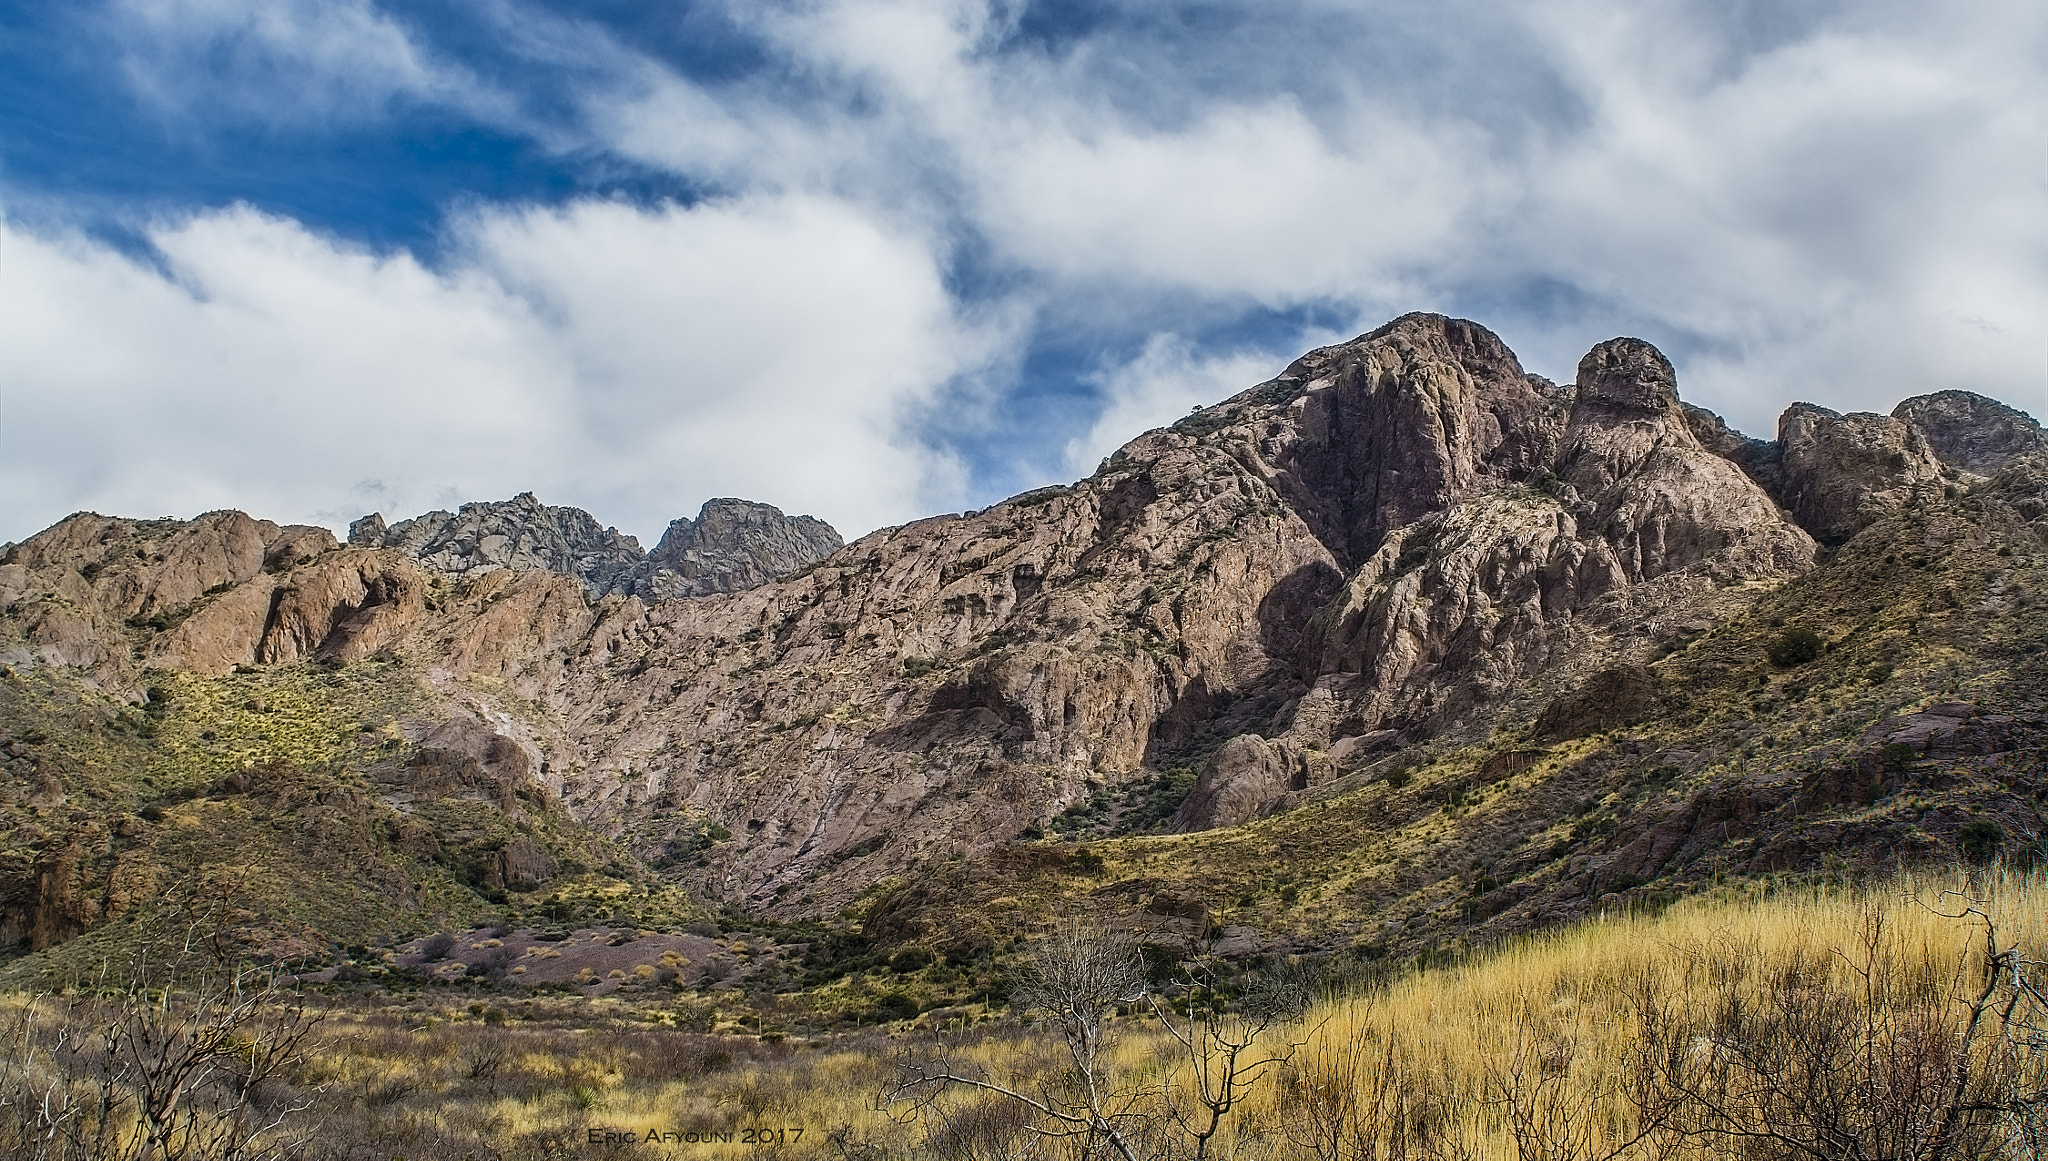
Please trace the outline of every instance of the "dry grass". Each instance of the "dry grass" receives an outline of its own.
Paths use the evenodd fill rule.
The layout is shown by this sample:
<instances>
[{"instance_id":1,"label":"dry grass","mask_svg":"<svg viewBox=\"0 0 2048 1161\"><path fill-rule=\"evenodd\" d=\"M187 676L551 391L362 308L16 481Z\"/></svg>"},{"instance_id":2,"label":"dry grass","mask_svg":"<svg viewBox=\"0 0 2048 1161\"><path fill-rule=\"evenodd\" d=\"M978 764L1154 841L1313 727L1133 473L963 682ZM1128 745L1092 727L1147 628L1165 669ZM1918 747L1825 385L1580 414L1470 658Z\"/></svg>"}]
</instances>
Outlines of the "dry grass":
<instances>
[{"instance_id":1,"label":"dry grass","mask_svg":"<svg viewBox=\"0 0 2048 1161\"><path fill-rule=\"evenodd\" d=\"M1726 893L1677 905L1656 918L1613 916L1325 1000L1261 1033L1252 1056L1282 1061L1251 1074L1208 1154L1216 1157L1569 1161L1697 1155L1796 1156L1786 1141L1737 1143L1707 1112L1674 1096L1745 1078L1743 1046L1769 1046L1776 1076L1817 1084L1834 1074L1838 1119L1895 1158L1932 1155L1898 1144L1954 1076L1942 1070L1967 1046L1977 1092L2006 1092L2041 1080L2042 1060L1987 1032L1965 1047L1960 1035L1985 976L1988 922L2001 949L2032 961L2048 950L2048 891L2032 877L1915 876L1865 890ZM323 1046L261 1096L266 1108L303 1107L290 1118L308 1158L427 1157L534 1158L593 1150L590 1133L631 1135L637 1156L760 1157L748 1129L775 1133L774 1155L796 1157L1080 1156L1077 1139L1033 1153L1027 1111L987 1092L943 1091L911 1119L912 1105L876 1106L905 1066L944 1054L954 1067L1024 1093L1072 1093L1072 1063L1048 1029L1009 1021L938 1039L929 1031L872 1031L808 1040L682 1032L615 1003L562 997L499 1008L369 1007L331 1015L319 1031ZM1183 1156L1201 1061L1163 1034L1155 1009L1138 1003L1112 1022L1100 1073L1150 1156ZM63 1074L55 1037L78 1012L66 999L13 997L4 1008L16 1028L12 1101ZM1952 1158L1998 1155L2003 1139L1987 1128L1949 1150ZM1212 1027L1227 1036L1244 1025L1227 1012ZM1167 998L1199 1013L1199 991ZM1799 1055L1847 1048L1837 1059Z\"/></svg>"}]
</instances>

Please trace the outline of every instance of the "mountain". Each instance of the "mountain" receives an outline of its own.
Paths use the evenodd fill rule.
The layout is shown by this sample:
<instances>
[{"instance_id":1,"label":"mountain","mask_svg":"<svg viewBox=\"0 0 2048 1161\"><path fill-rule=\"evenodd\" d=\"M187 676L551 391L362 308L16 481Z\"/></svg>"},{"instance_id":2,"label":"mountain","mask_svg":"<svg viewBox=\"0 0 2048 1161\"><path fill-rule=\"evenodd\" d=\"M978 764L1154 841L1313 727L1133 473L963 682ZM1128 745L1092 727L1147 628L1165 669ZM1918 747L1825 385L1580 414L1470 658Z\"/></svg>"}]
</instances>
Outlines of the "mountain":
<instances>
[{"instance_id":1,"label":"mountain","mask_svg":"<svg viewBox=\"0 0 2048 1161\"><path fill-rule=\"evenodd\" d=\"M747 589L818 562L844 545L839 535L827 523L810 516L788 517L772 505L718 497L704 503L696 520L673 520L652 555L643 551L635 538L601 525L583 509L544 505L530 492L508 501L464 504L456 514L438 510L388 527L381 514L367 515L350 525L350 546L398 549L442 573L463 578L502 568L548 570L578 579L594 597L618 593L650 598L695 597Z\"/></svg>"},{"instance_id":2,"label":"mountain","mask_svg":"<svg viewBox=\"0 0 2048 1161\"><path fill-rule=\"evenodd\" d=\"M1793 405L1772 441L1752 440L1679 399L1673 366L1646 342L1616 338L1589 351L1568 387L1527 374L1495 335L1465 320L1410 314L1353 341L1309 352L1271 380L1128 443L1087 479L870 534L762 584L838 537L766 508L716 500L648 555L585 515L523 498L332 538L221 512L180 524L75 516L0 557L0 649L10 667L11 897L32 916L61 861L72 894L111 914L126 811L218 780L234 762L320 764L394 834L408 761L461 769L486 826L435 882L523 907L567 879L505 868L572 864L784 919L848 917L884 942L986 940L1070 905L1129 905L1247 948L1427 948L1558 921L1624 900L1751 876L2029 851L2042 831L2048 443L2029 417L1960 391L1908 399L1889 418ZM300 753L233 707L285 688L306 719ZM141 759L151 708L189 738L190 760ZM156 782L123 781L103 738L124 713L138 722L121 742ZM102 796L85 821L58 822L37 803L80 799L74 781ZM236 746L202 723L223 704Z\"/></svg>"}]
</instances>

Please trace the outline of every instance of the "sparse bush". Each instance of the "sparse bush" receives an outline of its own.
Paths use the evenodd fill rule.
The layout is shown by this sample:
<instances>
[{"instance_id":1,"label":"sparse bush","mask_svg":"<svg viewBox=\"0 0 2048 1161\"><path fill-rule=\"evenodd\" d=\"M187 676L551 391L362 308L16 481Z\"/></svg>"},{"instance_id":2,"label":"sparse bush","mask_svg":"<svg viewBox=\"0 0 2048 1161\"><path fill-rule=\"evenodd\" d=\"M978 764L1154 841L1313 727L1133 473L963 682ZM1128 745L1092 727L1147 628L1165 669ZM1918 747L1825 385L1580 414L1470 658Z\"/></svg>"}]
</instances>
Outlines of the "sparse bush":
<instances>
[{"instance_id":1,"label":"sparse bush","mask_svg":"<svg viewBox=\"0 0 2048 1161\"><path fill-rule=\"evenodd\" d=\"M880 1021L892 1021L914 1019L920 1012L918 1003L914 998L903 992L888 992L878 998L872 1012L873 1017Z\"/></svg>"},{"instance_id":2,"label":"sparse bush","mask_svg":"<svg viewBox=\"0 0 2048 1161\"><path fill-rule=\"evenodd\" d=\"M889 960L889 969L899 974L909 974L927 967L934 962L935 956L930 950L920 947L904 948Z\"/></svg>"},{"instance_id":3,"label":"sparse bush","mask_svg":"<svg viewBox=\"0 0 2048 1161\"><path fill-rule=\"evenodd\" d=\"M1766 648L1766 655L1771 664L1780 668L1791 668L1811 662L1821 655L1824 643L1820 635L1811 629L1800 626L1794 626L1783 630L1772 638Z\"/></svg>"},{"instance_id":4,"label":"sparse bush","mask_svg":"<svg viewBox=\"0 0 2048 1161\"><path fill-rule=\"evenodd\" d=\"M123 988L75 994L61 1005L39 997L17 1000L0 1034L0 1155L42 1161L117 1161L192 1158L244 1161L288 1155L300 1141L288 1125L311 1104L290 1083L307 1061L324 1015L280 973L237 962L212 925L210 910L183 915L184 938L168 945L166 961L136 960Z\"/></svg>"},{"instance_id":5,"label":"sparse bush","mask_svg":"<svg viewBox=\"0 0 2048 1161\"><path fill-rule=\"evenodd\" d=\"M1978 819L1965 824L1957 833L1955 842L1958 853L1971 864L1981 866L1989 863L1996 855L2005 840L2004 830L1995 822L1987 819Z\"/></svg>"}]
</instances>

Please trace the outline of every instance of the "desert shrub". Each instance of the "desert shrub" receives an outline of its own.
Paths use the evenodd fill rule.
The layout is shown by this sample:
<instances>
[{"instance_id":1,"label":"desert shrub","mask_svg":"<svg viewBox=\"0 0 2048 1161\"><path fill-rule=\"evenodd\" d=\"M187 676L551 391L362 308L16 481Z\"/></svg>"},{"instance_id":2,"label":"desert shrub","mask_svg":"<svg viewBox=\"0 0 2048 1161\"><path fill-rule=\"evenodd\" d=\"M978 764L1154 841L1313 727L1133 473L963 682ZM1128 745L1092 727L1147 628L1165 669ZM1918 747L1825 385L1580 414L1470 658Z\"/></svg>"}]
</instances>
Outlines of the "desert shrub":
<instances>
[{"instance_id":1,"label":"desert shrub","mask_svg":"<svg viewBox=\"0 0 2048 1161\"><path fill-rule=\"evenodd\" d=\"M889 969L899 974L906 974L918 971L932 964L935 958L930 950L920 947L910 947L899 952L889 960Z\"/></svg>"},{"instance_id":2,"label":"desert shrub","mask_svg":"<svg viewBox=\"0 0 2048 1161\"><path fill-rule=\"evenodd\" d=\"M903 992L890 992L879 996L871 1012L871 1018L883 1021L905 1020L915 1018L919 1013L919 1006L914 998Z\"/></svg>"},{"instance_id":3,"label":"desert shrub","mask_svg":"<svg viewBox=\"0 0 2048 1161\"><path fill-rule=\"evenodd\" d=\"M422 945L423 962L439 962L445 959L458 943L456 937L449 933L443 932L429 937Z\"/></svg>"},{"instance_id":4,"label":"desert shrub","mask_svg":"<svg viewBox=\"0 0 2048 1161\"><path fill-rule=\"evenodd\" d=\"M1780 631L1767 645L1765 654L1772 665L1782 668L1796 667L1812 661L1819 657L1822 651L1823 641L1819 634L1808 628L1797 626Z\"/></svg>"},{"instance_id":5,"label":"desert shrub","mask_svg":"<svg viewBox=\"0 0 2048 1161\"><path fill-rule=\"evenodd\" d=\"M1989 863L2003 844L2005 836L2002 828L1994 821L1979 818L1966 824L1958 831L1955 842L1958 852L1968 862L1980 866Z\"/></svg>"},{"instance_id":6,"label":"desert shrub","mask_svg":"<svg viewBox=\"0 0 2048 1161\"><path fill-rule=\"evenodd\" d=\"M1106 872L1106 865L1099 853L1086 849L1077 849L1068 854L1065 865L1067 873L1083 876L1098 876Z\"/></svg>"}]
</instances>

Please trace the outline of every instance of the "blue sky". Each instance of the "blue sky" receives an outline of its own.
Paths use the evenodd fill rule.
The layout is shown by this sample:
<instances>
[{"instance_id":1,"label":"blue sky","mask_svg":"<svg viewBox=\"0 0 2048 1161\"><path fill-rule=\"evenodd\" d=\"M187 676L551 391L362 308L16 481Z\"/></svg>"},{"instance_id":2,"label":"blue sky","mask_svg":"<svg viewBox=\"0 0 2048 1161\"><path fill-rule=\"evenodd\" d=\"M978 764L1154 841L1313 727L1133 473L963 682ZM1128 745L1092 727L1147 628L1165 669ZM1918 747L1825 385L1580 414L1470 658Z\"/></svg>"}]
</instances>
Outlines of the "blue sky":
<instances>
[{"instance_id":1,"label":"blue sky","mask_svg":"<svg viewBox=\"0 0 2048 1161\"><path fill-rule=\"evenodd\" d=\"M1678 364L1681 393L1761 435L1790 400L1877 411L1920 391L1962 386L2043 415L2048 393L2048 12L2023 2L1285 2L761 0L689 3L311 0L0 0L0 540L18 539L79 508L153 517L226 507L336 527L371 509L393 518L530 489L651 541L711 495L739 495L822 516L849 534L1079 476L1131 435L1269 377L1302 351L1420 308L1471 316L1499 331L1533 371L1566 381L1590 344L1621 333L1650 338Z\"/></svg>"}]
</instances>

